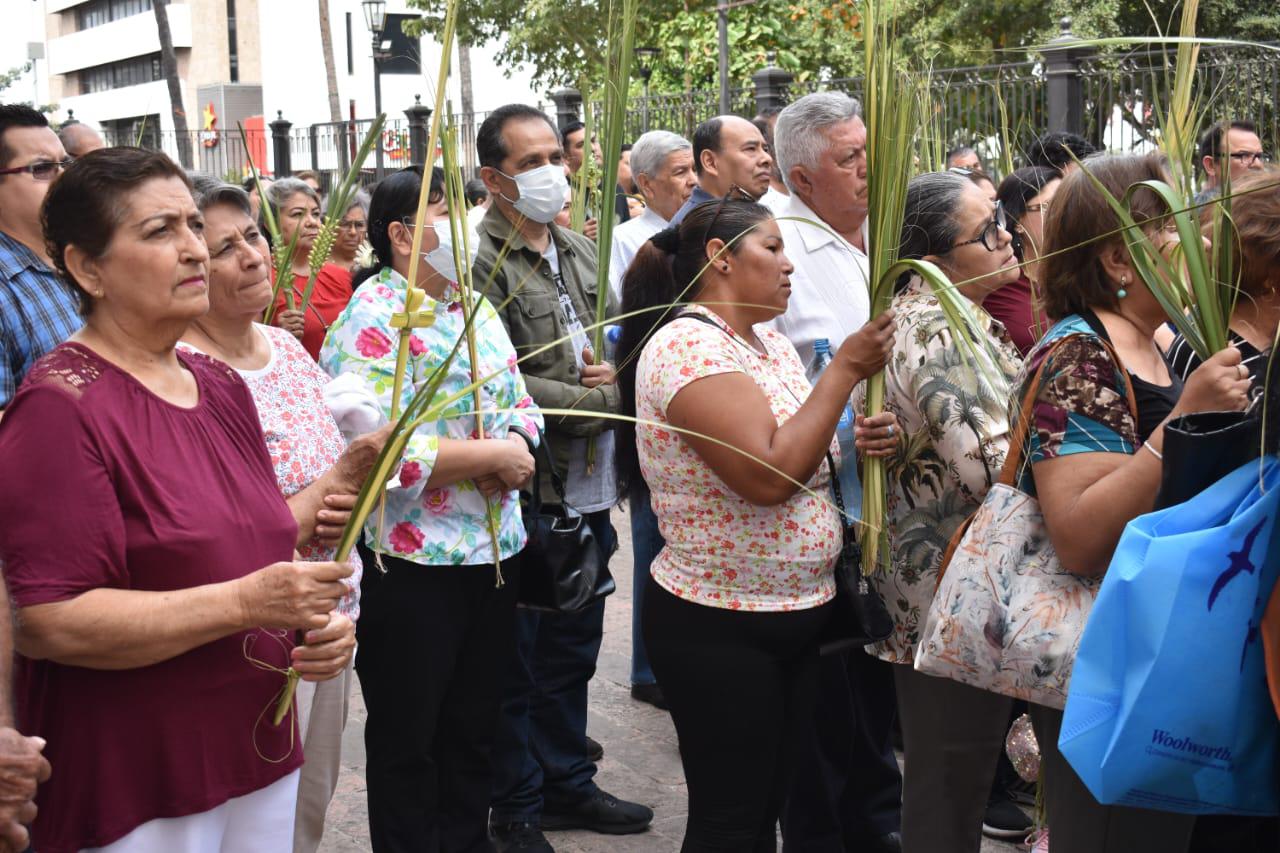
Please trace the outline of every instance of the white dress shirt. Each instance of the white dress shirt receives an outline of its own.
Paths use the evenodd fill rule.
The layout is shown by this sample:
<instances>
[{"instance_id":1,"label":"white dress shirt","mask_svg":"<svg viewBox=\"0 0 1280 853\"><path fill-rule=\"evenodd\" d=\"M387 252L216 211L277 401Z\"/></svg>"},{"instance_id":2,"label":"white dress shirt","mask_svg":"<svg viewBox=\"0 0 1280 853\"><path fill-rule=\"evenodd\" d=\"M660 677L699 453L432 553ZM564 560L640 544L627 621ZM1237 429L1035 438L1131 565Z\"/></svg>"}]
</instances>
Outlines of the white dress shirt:
<instances>
[{"instance_id":1,"label":"white dress shirt","mask_svg":"<svg viewBox=\"0 0 1280 853\"><path fill-rule=\"evenodd\" d=\"M831 231L806 222L786 220L777 222L784 244L784 252L795 268L791 276L792 289L787 311L768 324L791 340L807 369L813 358L815 339L828 338L834 352L848 335L856 331L868 321L870 308L868 277L869 262L866 253ZM793 194L777 215L802 218L818 222L823 220ZM868 232L863 224L863 240L865 245Z\"/></svg>"},{"instance_id":2,"label":"white dress shirt","mask_svg":"<svg viewBox=\"0 0 1280 853\"><path fill-rule=\"evenodd\" d=\"M771 184L764 194L757 202L766 207L776 216L787 215L782 212L789 202L791 197L776 190Z\"/></svg>"},{"instance_id":3,"label":"white dress shirt","mask_svg":"<svg viewBox=\"0 0 1280 853\"><path fill-rule=\"evenodd\" d=\"M618 305L622 304L622 281L627 269L642 245L658 232L667 227L668 222L647 206L641 215L615 227L612 238L609 276L611 289Z\"/></svg>"}]
</instances>

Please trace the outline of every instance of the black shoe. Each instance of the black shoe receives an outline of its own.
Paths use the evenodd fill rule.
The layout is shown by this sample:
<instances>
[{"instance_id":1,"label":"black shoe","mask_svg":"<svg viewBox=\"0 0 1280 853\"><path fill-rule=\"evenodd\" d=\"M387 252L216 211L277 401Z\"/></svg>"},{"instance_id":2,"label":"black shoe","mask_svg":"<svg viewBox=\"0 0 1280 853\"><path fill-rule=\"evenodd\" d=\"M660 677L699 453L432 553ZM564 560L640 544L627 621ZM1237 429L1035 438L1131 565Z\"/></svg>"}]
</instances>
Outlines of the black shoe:
<instances>
[{"instance_id":1,"label":"black shoe","mask_svg":"<svg viewBox=\"0 0 1280 853\"><path fill-rule=\"evenodd\" d=\"M649 704L663 711L669 711L669 706L666 701L660 686L655 683L650 684L633 684L630 689L631 699Z\"/></svg>"},{"instance_id":2,"label":"black shoe","mask_svg":"<svg viewBox=\"0 0 1280 853\"><path fill-rule=\"evenodd\" d=\"M1007 785L1005 789L1009 796L1014 802L1031 807L1036 806L1037 790L1037 784L1033 782L1027 782L1019 778L1017 780Z\"/></svg>"},{"instance_id":3,"label":"black shoe","mask_svg":"<svg viewBox=\"0 0 1280 853\"><path fill-rule=\"evenodd\" d=\"M540 828L547 831L582 829L604 834L615 835L633 834L644 831L652 821L654 814L649 807L621 800L601 790L597 790L590 798L570 807L557 807L545 806Z\"/></svg>"},{"instance_id":4,"label":"black shoe","mask_svg":"<svg viewBox=\"0 0 1280 853\"><path fill-rule=\"evenodd\" d=\"M899 832L895 832L867 841L856 849L865 853L902 853L901 836Z\"/></svg>"},{"instance_id":5,"label":"black shoe","mask_svg":"<svg viewBox=\"0 0 1280 853\"><path fill-rule=\"evenodd\" d=\"M491 830L496 850L500 853L554 853L554 849L549 843L536 823L526 821L491 825Z\"/></svg>"},{"instance_id":6,"label":"black shoe","mask_svg":"<svg viewBox=\"0 0 1280 853\"><path fill-rule=\"evenodd\" d=\"M597 741L589 736L584 736L586 748L587 756L592 762L598 762L603 758L604 750L602 745Z\"/></svg>"},{"instance_id":7,"label":"black shoe","mask_svg":"<svg viewBox=\"0 0 1280 853\"><path fill-rule=\"evenodd\" d=\"M1007 794L1000 792L993 794L984 813L982 829L984 835L996 839L1023 839L1034 827L1034 821L1019 808Z\"/></svg>"}]
</instances>

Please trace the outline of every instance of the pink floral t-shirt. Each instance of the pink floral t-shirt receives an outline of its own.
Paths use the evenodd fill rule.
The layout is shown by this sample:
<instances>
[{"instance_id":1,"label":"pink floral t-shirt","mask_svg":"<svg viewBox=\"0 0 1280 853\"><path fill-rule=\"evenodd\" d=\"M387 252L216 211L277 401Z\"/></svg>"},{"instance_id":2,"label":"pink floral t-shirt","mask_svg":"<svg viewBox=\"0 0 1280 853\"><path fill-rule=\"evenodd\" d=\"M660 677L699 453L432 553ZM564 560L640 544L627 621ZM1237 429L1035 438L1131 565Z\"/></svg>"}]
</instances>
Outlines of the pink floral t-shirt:
<instances>
[{"instance_id":1,"label":"pink floral t-shirt","mask_svg":"<svg viewBox=\"0 0 1280 853\"><path fill-rule=\"evenodd\" d=\"M701 378L728 373L744 373L762 389L779 424L794 415L811 390L798 356L787 338L762 325L754 329L767 354L757 353L712 312L695 305L689 309L714 319L716 326L689 318L675 319L653 335L639 358L636 383L637 447L642 474L651 491L653 507L666 545L651 565L651 574L659 585L680 598L708 606L746 611L786 611L816 607L834 598L833 566L841 545L842 530L830 493L828 465L825 461L806 485L814 494L801 490L781 505L766 507L753 505L732 491L677 432L665 428L667 407L678 392Z\"/></svg>"},{"instance_id":2,"label":"pink floral t-shirt","mask_svg":"<svg viewBox=\"0 0 1280 853\"><path fill-rule=\"evenodd\" d=\"M281 493L289 499L328 471L346 449L346 443L323 398L323 389L329 379L294 336L280 328L255 323L254 328L264 336L271 350L269 363L258 370L236 370L250 390L257 408L265 442ZM355 573L344 581L349 591L339 603L338 611L356 620L359 614L359 589L362 563L354 553L349 557ZM328 561L336 559L335 550L313 539L297 548L300 557L307 561ZM194 347L183 342L180 347L194 351Z\"/></svg>"}]
</instances>

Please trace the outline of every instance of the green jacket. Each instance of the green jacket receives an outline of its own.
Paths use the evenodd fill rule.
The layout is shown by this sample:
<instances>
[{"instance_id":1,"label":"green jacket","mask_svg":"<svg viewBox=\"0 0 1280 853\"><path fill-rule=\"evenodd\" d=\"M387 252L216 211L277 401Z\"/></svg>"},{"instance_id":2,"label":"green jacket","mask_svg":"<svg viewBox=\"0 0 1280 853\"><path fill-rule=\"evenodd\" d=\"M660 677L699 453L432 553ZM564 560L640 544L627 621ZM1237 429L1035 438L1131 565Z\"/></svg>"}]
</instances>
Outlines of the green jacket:
<instances>
[{"instance_id":1,"label":"green jacket","mask_svg":"<svg viewBox=\"0 0 1280 853\"><path fill-rule=\"evenodd\" d=\"M616 385L602 385L590 390L581 385L576 362L551 272L541 253L532 248L494 204L480 223L478 249L473 276L474 285L494 305L514 345L529 394L540 407L611 413L620 412L620 395ZM595 242L552 223L549 227L558 252L561 272L576 314L593 340L597 299ZM597 417L545 417L546 436L558 474L567 476L572 439L594 435L615 425L614 420ZM494 273L499 255L510 237L510 251ZM550 496L550 482L543 480L543 496ZM530 356L555 340L560 342ZM615 306L610 305L609 314L615 313Z\"/></svg>"}]
</instances>

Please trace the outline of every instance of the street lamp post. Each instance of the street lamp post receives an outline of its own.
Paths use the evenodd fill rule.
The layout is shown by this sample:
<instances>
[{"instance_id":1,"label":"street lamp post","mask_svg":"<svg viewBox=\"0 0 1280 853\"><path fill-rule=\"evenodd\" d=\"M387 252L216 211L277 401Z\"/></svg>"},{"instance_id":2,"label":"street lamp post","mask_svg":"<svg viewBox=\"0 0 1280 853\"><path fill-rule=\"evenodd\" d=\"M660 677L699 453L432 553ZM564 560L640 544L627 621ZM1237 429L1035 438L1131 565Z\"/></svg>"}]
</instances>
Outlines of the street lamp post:
<instances>
[{"instance_id":1,"label":"street lamp post","mask_svg":"<svg viewBox=\"0 0 1280 853\"><path fill-rule=\"evenodd\" d=\"M648 133L650 126L650 113L649 86L653 71L653 62L660 53L657 47L641 46L634 49L635 56L639 64L638 72L642 80L644 95L644 101L642 111L642 132Z\"/></svg>"},{"instance_id":2,"label":"street lamp post","mask_svg":"<svg viewBox=\"0 0 1280 853\"><path fill-rule=\"evenodd\" d=\"M382 114L380 78L380 64L385 55L382 36L385 28L386 18L386 0L362 0L362 9L366 22L372 34L372 52L374 68L373 78L375 107L375 117ZM377 179L381 180L384 175L384 153L382 139L377 139L375 147L375 166Z\"/></svg>"}]
</instances>

